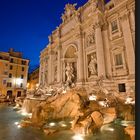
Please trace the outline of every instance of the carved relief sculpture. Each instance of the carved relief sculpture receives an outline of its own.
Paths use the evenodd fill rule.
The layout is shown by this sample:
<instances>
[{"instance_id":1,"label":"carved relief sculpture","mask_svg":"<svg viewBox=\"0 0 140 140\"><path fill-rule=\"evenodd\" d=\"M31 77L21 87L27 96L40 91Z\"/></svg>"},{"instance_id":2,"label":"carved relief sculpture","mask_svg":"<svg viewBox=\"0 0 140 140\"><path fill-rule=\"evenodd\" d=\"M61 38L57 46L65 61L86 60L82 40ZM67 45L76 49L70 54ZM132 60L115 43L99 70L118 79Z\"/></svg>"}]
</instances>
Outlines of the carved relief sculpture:
<instances>
[{"instance_id":1,"label":"carved relief sculpture","mask_svg":"<svg viewBox=\"0 0 140 140\"><path fill-rule=\"evenodd\" d=\"M88 34L87 37L87 47L91 46L90 45L95 43L95 34L96 33L92 32Z\"/></svg>"},{"instance_id":2,"label":"carved relief sculpture","mask_svg":"<svg viewBox=\"0 0 140 140\"><path fill-rule=\"evenodd\" d=\"M90 61L88 66L90 74L90 76L95 75L97 75L97 62L96 55L94 54L92 55L91 56Z\"/></svg>"},{"instance_id":3,"label":"carved relief sculpture","mask_svg":"<svg viewBox=\"0 0 140 140\"><path fill-rule=\"evenodd\" d=\"M76 9L75 6L78 4L66 4L66 5L64 9L65 11L63 15L62 13L62 17L61 17L63 22L64 22L68 19L75 13Z\"/></svg>"}]
</instances>

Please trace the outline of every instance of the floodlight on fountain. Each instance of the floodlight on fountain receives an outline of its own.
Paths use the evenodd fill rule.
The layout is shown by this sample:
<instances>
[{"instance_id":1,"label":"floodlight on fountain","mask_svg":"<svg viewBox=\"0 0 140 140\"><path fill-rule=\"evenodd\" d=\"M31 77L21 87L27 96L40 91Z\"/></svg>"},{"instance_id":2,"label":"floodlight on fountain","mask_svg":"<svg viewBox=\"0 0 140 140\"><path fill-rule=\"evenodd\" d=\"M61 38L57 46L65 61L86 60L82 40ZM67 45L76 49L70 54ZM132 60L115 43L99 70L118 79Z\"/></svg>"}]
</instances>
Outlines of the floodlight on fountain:
<instances>
[{"instance_id":1,"label":"floodlight on fountain","mask_svg":"<svg viewBox=\"0 0 140 140\"><path fill-rule=\"evenodd\" d=\"M15 109L19 108L19 104L15 104L17 105L12 108Z\"/></svg>"},{"instance_id":2,"label":"floodlight on fountain","mask_svg":"<svg viewBox=\"0 0 140 140\"><path fill-rule=\"evenodd\" d=\"M16 107L19 107L19 104L16 104Z\"/></svg>"},{"instance_id":3,"label":"floodlight on fountain","mask_svg":"<svg viewBox=\"0 0 140 140\"><path fill-rule=\"evenodd\" d=\"M98 101L99 105L103 106L101 107L106 107L105 101L99 101L99 103Z\"/></svg>"},{"instance_id":4,"label":"floodlight on fountain","mask_svg":"<svg viewBox=\"0 0 140 140\"><path fill-rule=\"evenodd\" d=\"M98 101L99 105L103 107L108 107L109 105L108 106L108 101L107 100L105 101Z\"/></svg>"},{"instance_id":5,"label":"floodlight on fountain","mask_svg":"<svg viewBox=\"0 0 140 140\"><path fill-rule=\"evenodd\" d=\"M62 90L64 91L61 93L65 94L66 92L66 90Z\"/></svg>"},{"instance_id":6,"label":"floodlight on fountain","mask_svg":"<svg viewBox=\"0 0 140 140\"><path fill-rule=\"evenodd\" d=\"M97 96L93 95L90 95L89 98L90 101L96 101L97 100Z\"/></svg>"},{"instance_id":7,"label":"floodlight on fountain","mask_svg":"<svg viewBox=\"0 0 140 140\"><path fill-rule=\"evenodd\" d=\"M19 125L19 122L16 122L13 124L18 125Z\"/></svg>"},{"instance_id":8,"label":"floodlight on fountain","mask_svg":"<svg viewBox=\"0 0 140 140\"><path fill-rule=\"evenodd\" d=\"M101 132L104 131L109 131L113 132L114 130L114 128L111 128L109 124L105 125L104 124L101 128Z\"/></svg>"},{"instance_id":9,"label":"floodlight on fountain","mask_svg":"<svg viewBox=\"0 0 140 140\"><path fill-rule=\"evenodd\" d=\"M71 125L73 122L74 121L70 121Z\"/></svg>"},{"instance_id":10,"label":"floodlight on fountain","mask_svg":"<svg viewBox=\"0 0 140 140\"><path fill-rule=\"evenodd\" d=\"M84 136L81 134L75 134L72 138L72 140L84 140Z\"/></svg>"},{"instance_id":11,"label":"floodlight on fountain","mask_svg":"<svg viewBox=\"0 0 140 140\"><path fill-rule=\"evenodd\" d=\"M27 111L23 109L23 110L20 111L21 115L26 116L28 116L30 119L32 117L32 113L27 113Z\"/></svg>"},{"instance_id":12,"label":"floodlight on fountain","mask_svg":"<svg viewBox=\"0 0 140 140\"><path fill-rule=\"evenodd\" d=\"M135 121L121 121L121 125L126 127L131 125L135 125Z\"/></svg>"},{"instance_id":13,"label":"floodlight on fountain","mask_svg":"<svg viewBox=\"0 0 140 140\"><path fill-rule=\"evenodd\" d=\"M21 128L21 125L17 125L18 128Z\"/></svg>"},{"instance_id":14,"label":"floodlight on fountain","mask_svg":"<svg viewBox=\"0 0 140 140\"><path fill-rule=\"evenodd\" d=\"M44 95L50 96L53 94L48 93Z\"/></svg>"},{"instance_id":15,"label":"floodlight on fountain","mask_svg":"<svg viewBox=\"0 0 140 140\"><path fill-rule=\"evenodd\" d=\"M60 121L62 122L59 122L59 125L62 127L66 127L67 126L64 121Z\"/></svg>"},{"instance_id":16,"label":"floodlight on fountain","mask_svg":"<svg viewBox=\"0 0 140 140\"><path fill-rule=\"evenodd\" d=\"M49 123L49 126L53 126L57 125L53 122Z\"/></svg>"},{"instance_id":17,"label":"floodlight on fountain","mask_svg":"<svg viewBox=\"0 0 140 140\"><path fill-rule=\"evenodd\" d=\"M133 101L133 98L129 97L127 97L125 103L126 104L135 104L135 101Z\"/></svg>"},{"instance_id":18,"label":"floodlight on fountain","mask_svg":"<svg viewBox=\"0 0 140 140\"><path fill-rule=\"evenodd\" d=\"M29 114L24 110L22 110L21 113L21 115L26 116Z\"/></svg>"}]
</instances>

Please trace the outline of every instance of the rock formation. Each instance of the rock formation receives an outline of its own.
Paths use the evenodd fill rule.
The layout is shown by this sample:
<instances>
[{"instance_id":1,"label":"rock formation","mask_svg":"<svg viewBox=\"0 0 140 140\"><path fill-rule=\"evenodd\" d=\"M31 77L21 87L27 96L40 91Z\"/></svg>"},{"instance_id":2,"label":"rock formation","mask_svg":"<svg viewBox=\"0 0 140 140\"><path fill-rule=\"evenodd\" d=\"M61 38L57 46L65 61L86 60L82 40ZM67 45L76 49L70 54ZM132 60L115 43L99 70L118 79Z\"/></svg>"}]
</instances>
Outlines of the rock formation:
<instances>
[{"instance_id":1,"label":"rock formation","mask_svg":"<svg viewBox=\"0 0 140 140\"><path fill-rule=\"evenodd\" d=\"M72 123L71 128L74 132L84 134L95 133L95 132L100 130L100 129L104 124L108 124L113 122L115 119L120 118L123 120L130 121L134 121L134 117L135 111L134 113L135 106L132 104L125 104L125 100L120 99L120 97L116 96L113 94L107 94L107 95L103 92L95 91L92 93L88 94L85 88L76 88L78 87L67 90L64 93L64 89L62 89L56 90L51 88L43 93L47 94L44 96L45 98L40 97L32 98L27 98L24 100L23 107L21 107L29 113L32 113L32 117L27 121L30 121L32 126L37 126L41 127L50 120L54 120L58 119L69 118L73 119ZM44 131L47 135L52 134L56 132L56 130L52 130L49 128L45 128ZM26 126L26 125L30 124L25 121L25 125L24 123L21 124ZM48 95L48 91L50 94L52 95ZM92 98L89 97L92 96Z\"/></svg>"}]
</instances>

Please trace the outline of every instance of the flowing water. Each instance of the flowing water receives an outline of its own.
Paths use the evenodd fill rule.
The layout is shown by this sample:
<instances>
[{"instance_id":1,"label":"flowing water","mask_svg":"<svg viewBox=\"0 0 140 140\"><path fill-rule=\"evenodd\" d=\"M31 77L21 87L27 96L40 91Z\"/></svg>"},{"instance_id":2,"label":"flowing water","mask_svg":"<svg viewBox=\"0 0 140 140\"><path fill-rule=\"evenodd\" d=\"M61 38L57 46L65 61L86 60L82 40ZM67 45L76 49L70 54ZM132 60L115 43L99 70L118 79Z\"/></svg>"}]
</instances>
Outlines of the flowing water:
<instances>
[{"instance_id":1,"label":"flowing water","mask_svg":"<svg viewBox=\"0 0 140 140\"><path fill-rule=\"evenodd\" d=\"M74 134L72 131L68 130L60 129L62 130L50 136L46 136L43 131L33 128L30 127L26 128L18 128L18 125L16 125L17 122L21 122L20 121L23 117L15 111L14 111L12 107L11 107L0 105L0 140L130 140L129 136L124 134L123 126L115 124L107 125L102 128L101 132L100 132L95 135L85 136L87 137L82 136L78 134ZM51 126L54 127L60 127L57 125L61 123L58 122L54 123L58 126ZM65 123L67 124L66 121Z\"/></svg>"}]
</instances>

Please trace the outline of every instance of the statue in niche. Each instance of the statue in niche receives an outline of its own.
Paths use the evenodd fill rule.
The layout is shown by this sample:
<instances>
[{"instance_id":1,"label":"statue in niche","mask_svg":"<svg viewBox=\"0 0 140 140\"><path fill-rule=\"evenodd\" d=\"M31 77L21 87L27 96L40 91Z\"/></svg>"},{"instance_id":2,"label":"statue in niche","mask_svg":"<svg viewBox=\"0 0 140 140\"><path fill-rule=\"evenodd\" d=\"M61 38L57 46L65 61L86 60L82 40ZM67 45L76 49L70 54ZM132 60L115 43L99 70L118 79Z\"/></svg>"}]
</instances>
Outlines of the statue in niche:
<instances>
[{"instance_id":1,"label":"statue in niche","mask_svg":"<svg viewBox=\"0 0 140 140\"><path fill-rule=\"evenodd\" d=\"M87 36L87 46L91 46L90 45L95 43L95 34L93 32L91 33Z\"/></svg>"},{"instance_id":2,"label":"statue in niche","mask_svg":"<svg viewBox=\"0 0 140 140\"><path fill-rule=\"evenodd\" d=\"M65 11L63 15L62 13L62 17L61 17L64 23L68 18L72 17L71 16L76 10L75 6L78 4L66 4L65 8L64 9Z\"/></svg>"},{"instance_id":3,"label":"statue in niche","mask_svg":"<svg viewBox=\"0 0 140 140\"><path fill-rule=\"evenodd\" d=\"M74 79L74 73L73 75L74 71L74 67L73 69L72 63L67 63L66 70L66 75L67 77L66 82L69 84L73 83L72 82L73 77Z\"/></svg>"},{"instance_id":4,"label":"statue in niche","mask_svg":"<svg viewBox=\"0 0 140 140\"><path fill-rule=\"evenodd\" d=\"M97 75L97 64L96 55L94 53L92 56L91 54L91 59L88 66L90 72L90 76L95 75Z\"/></svg>"}]
</instances>

